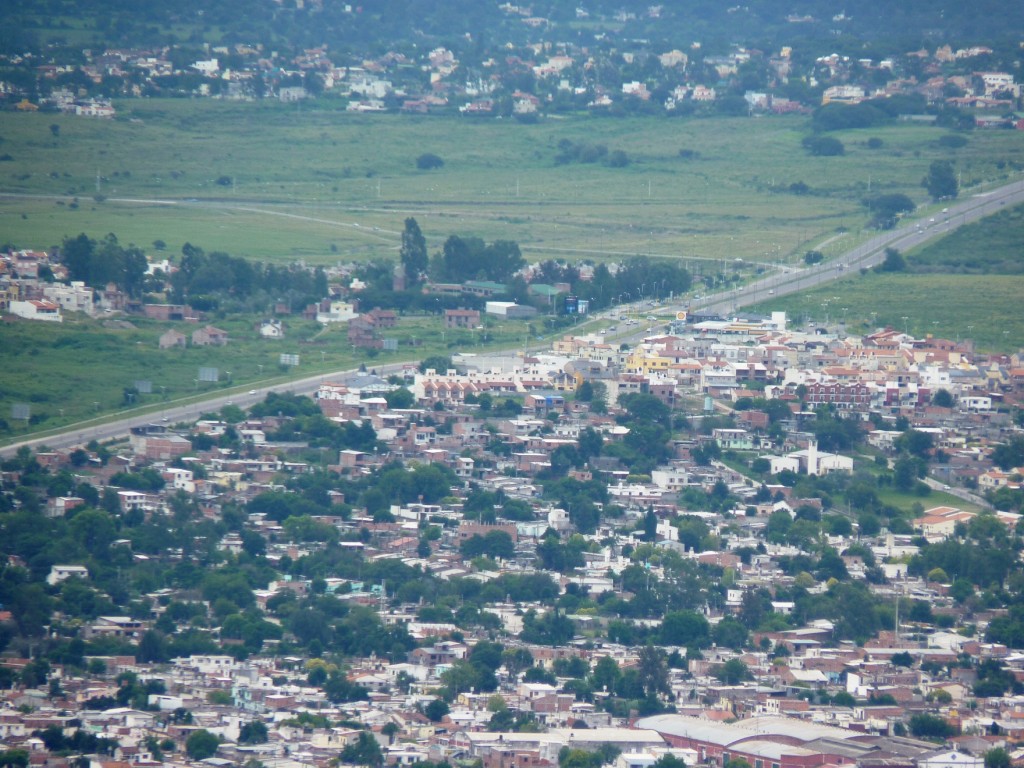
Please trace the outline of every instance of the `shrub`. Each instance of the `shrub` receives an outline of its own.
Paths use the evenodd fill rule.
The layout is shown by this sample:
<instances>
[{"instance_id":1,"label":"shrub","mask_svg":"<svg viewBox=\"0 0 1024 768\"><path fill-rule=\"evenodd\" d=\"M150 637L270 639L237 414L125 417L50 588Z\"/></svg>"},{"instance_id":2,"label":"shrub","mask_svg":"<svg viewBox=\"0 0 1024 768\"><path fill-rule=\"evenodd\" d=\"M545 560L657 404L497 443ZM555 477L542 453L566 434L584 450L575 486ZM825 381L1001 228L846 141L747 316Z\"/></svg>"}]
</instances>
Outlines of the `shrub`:
<instances>
[{"instance_id":1,"label":"shrub","mask_svg":"<svg viewBox=\"0 0 1024 768\"><path fill-rule=\"evenodd\" d=\"M432 170L440 168L444 166L444 160L436 154L430 153L424 153L419 156L416 161L417 168L421 170Z\"/></svg>"}]
</instances>

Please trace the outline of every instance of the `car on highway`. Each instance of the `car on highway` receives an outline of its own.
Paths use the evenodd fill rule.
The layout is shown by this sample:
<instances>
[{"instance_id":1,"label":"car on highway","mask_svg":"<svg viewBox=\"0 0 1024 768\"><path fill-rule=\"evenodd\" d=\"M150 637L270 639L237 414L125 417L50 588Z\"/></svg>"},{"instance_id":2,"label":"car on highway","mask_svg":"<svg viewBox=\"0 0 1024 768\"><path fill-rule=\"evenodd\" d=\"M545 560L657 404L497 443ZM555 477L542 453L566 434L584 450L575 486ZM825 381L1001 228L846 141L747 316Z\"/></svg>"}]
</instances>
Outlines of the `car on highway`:
<instances>
[{"instance_id":1,"label":"car on highway","mask_svg":"<svg viewBox=\"0 0 1024 768\"><path fill-rule=\"evenodd\" d=\"M249 390L248 394L251 395L256 395L257 393L258 392L254 389L250 390Z\"/></svg>"}]
</instances>

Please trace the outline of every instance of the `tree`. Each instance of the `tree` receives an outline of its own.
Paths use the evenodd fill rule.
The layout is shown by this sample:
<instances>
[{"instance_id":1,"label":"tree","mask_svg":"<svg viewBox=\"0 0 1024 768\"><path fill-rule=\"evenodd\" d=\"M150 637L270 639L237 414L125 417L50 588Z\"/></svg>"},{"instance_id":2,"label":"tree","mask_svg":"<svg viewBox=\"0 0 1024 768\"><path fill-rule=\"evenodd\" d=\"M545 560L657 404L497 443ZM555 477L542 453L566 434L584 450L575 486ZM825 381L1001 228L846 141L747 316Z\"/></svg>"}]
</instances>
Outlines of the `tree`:
<instances>
[{"instance_id":1,"label":"tree","mask_svg":"<svg viewBox=\"0 0 1024 768\"><path fill-rule=\"evenodd\" d=\"M149 630L144 634L139 643L137 653L138 659L143 663L164 662L169 660L167 654L167 645L165 636L160 632L156 630Z\"/></svg>"},{"instance_id":2,"label":"tree","mask_svg":"<svg viewBox=\"0 0 1024 768\"><path fill-rule=\"evenodd\" d=\"M941 717L925 713L920 713L911 717L909 724L910 731L914 736L931 739L945 739L955 734L956 730L951 724Z\"/></svg>"},{"instance_id":3,"label":"tree","mask_svg":"<svg viewBox=\"0 0 1024 768\"><path fill-rule=\"evenodd\" d=\"M346 745L339 756L341 762L363 766L381 766L384 761L383 754L379 743L375 737L364 731L359 734L356 742Z\"/></svg>"},{"instance_id":4,"label":"tree","mask_svg":"<svg viewBox=\"0 0 1024 768\"><path fill-rule=\"evenodd\" d=\"M261 721L256 720L242 725L240 729L239 744L258 744L267 742L268 738L268 730L266 725Z\"/></svg>"},{"instance_id":5,"label":"tree","mask_svg":"<svg viewBox=\"0 0 1024 768\"><path fill-rule=\"evenodd\" d=\"M533 657L529 650L522 648L506 649L502 654L502 662L511 677L517 678L520 673L533 665Z\"/></svg>"},{"instance_id":6,"label":"tree","mask_svg":"<svg viewBox=\"0 0 1024 768\"><path fill-rule=\"evenodd\" d=\"M880 272L898 272L906 270L906 262L901 253L895 248L889 247L885 249L885 257L882 263L877 266L876 270Z\"/></svg>"},{"instance_id":7,"label":"tree","mask_svg":"<svg viewBox=\"0 0 1024 768\"><path fill-rule=\"evenodd\" d=\"M733 658L724 663L714 674L717 679L727 685L736 685L741 682L751 678L751 674L745 664L737 658Z\"/></svg>"},{"instance_id":8,"label":"tree","mask_svg":"<svg viewBox=\"0 0 1024 768\"><path fill-rule=\"evenodd\" d=\"M438 698L433 700L425 706L423 711L425 716L432 722L439 722L450 712L449 705L442 699Z\"/></svg>"},{"instance_id":9,"label":"tree","mask_svg":"<svg viewBox=\"0 0 1024 768\"><path fill-rule=\"evenodd\" d=\"M692 611L671 611L666 613L662 622L660 640L662 644L698 647L704 647L710 643L710 624L704 616Z\"/></svg>"},{"instance_id":10,"label":"tree","mask_svg":"<svg viewBox=\"0 0 1024 768\"><path fill-rule=\"evenodd\" d=\"M934 393L932 403L938 407L951 408L954 404L954 397L947 389L941 388Z\"/></svg>"},{"instance_id":11,"label":"tree","mask_svg":"<svg viewBox=\"0 0 1024 768\"><path fill-rule=\"evenodd\" d=\"M665 651L652 645L647 645L640 649L638 656L638 671L640 682L647 696L654 696L660 693L667 694L672 690L669 685L668 670Z\"/></svg>"},{"instance_id":12,"label":"tree","mask_svg":"<svg viewBox=\"0 0 1024 768\"><path fill-rule=\"evenodd\" d=\"M69 280L89 282L91 277L92 262L94 257L96 242L83 233L82 233L73 238L65 238L61 247L61 258L68 271Z\"/></svg>"},{"instance_id":13,"label":"tree","mask_svg":"<svg viewBox=\"0 0 1024 768\"><path fill-rule=\"evenodd\" d=\"M213 756L216 752L220 742L217 736L205 729L200 729L191 733L186 741L186 751L189 757L193 760L203 760Z\"/></svg>"},{"instance_id":14,"label":"tree","mask_svg":"<svg viewBox=\"0 0 1024 768\"><path fill-rule=\"evenodd\" d=\"M444 160L436 154L430 153L424 153L419 156L416 161L416 165L419 170L432 170L440 168L444 166Z\"/></svg>"},{"instance_id":15,"label":"tree","mask_svg":"<svg viewBox=\"0 0 1024 768\"><path fill-rule=\"evenodd\" d=\"M406 279L412 283L419 282L427 270L429 261L428 257L426 241L415 218L410 217L405 219L400 248L400 261L405 270Z\"/></svg>"},{"instance_id":16,"label":"tree","mask_svg":"<svg viewBox=\"0 0 1024 768\"><path fill-rule=\"evenodd\" d=\"M959 183L952 163L948 161L936 160L931 163L928 173L922 181L922 185L926 188L930 196L935 200L956 198L959 190Z\"/></svg>"},{"instance_id":17,"label":"tree","mask_svg":"<svg viewBox=\"0 0 1024 768\"><path fill-rule=\"evenodd\" d=\"M666 752L654 762L652 768L686 768L686 764L684 760L668 752Z\"/></svg>"},{"instance_id":18,"label":"tree","mask_svg":"<svg viewBox=\"0 0 1024 768\"><path fill-rule=\"evenodd\" d=\"M819 136L815 135L804 138L802 144L813 156L838 156L844 154L845 148L841 141L831 136Z\"/></svg>"},{"instance_id":19,"label":"tree","mask_svg":"<svg viewBox=\"0 0 1024 768\"><path fill-rule=\"evenodd\" d=\"M880 195L866 199L862 202L867 206L872 215L871 225L881 229L888 229L894 226L900 214L914 211L916 206L908 196L898 193Z\"/></svg>"},{"instance_id":20,"label":"tree","mask_svg":"<svg viewBox=\"0 0 1024 768\"><path fill-rule=\"evenodd\" d=\"M989 750L984 753L984 762L985 768L1011 768L1012 762L1010 755L1004 748L997 747Z\"/></svg>"}]
</instances>

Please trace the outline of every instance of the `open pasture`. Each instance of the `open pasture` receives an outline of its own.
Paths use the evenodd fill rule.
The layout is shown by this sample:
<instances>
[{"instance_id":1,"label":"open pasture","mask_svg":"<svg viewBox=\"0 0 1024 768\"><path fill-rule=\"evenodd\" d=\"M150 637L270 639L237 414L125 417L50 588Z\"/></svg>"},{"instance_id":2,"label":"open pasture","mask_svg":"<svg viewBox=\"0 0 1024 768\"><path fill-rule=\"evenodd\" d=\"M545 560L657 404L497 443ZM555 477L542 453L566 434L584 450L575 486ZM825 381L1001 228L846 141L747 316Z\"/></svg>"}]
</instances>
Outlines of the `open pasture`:
<instances>
[{"instance_id":1,"label":"open pasture","mask_svg":"<svg viewBox=\"0 0 1024 768\"><path fill-rule=\"evenodd\" d=\"M944 129L907 124L838 133L847 150L841 157L812 157L800 146L808 124L804 116L691 120L577 117L532 123L453 116L357 115L333 108L329 100L319 106L140 100L117 103L119 118L106 122L55 115L0 113L0 193L0 234L19 247L47 247L82 231L96 238L110 232L148 249L158 239L174 254L184 242L258 259L329 264L344 260L395 256L404 217L416 216L433 251L452 233L518 241L528 258L605 259L637 254L716 260L735 257L768 262L797 260L806 250L832 240L838 230L859 231L867 217L861 199L870 194L899 191L925 203L920 181L932 159L953 159L966 187L1006 177L1014 163L1024 167L1024 146L1012 131L974 132L966 147L955 151L937 145ZM630 164L617 168L597 163L556 164L561 141L625 151ZM417 170L416 159L426 152L442 157L445 166L432 171ZM883 139L881 149L867 148L869 136ZM791 184L806 184L807 194L792 194Z\"/></svg>"}]
</instances>

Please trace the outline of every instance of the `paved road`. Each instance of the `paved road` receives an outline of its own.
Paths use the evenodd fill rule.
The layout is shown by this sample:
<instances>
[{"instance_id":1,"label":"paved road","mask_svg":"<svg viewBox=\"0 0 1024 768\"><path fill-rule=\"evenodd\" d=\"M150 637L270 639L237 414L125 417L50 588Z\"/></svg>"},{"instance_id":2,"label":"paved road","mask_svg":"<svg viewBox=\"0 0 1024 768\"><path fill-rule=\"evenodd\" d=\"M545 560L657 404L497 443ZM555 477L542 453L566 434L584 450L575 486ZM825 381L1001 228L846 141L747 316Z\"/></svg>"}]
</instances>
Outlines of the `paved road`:
<instances>
[{"instance_id":1,"label":"paved road","mask_svg":"<svg viewBox=\"0 0 1024 768\"><path fill-rule=\"evenodd\" d=\"M691 304L691 308L699 308L727 314L739 307L766 300L771 296L780 296L807 290L844 276L851 271L875 266L883 261L885 249L890 247L903 251L944 235L963 225L997 212L1007 205L1014 205L1024 202L1024 179L953 202L942 212L926 220L912 220L896 228L882 232L831 261L789 273L770 275L733 291L717 294Z\"/></svg>"},{"instance_id":2,"label":"paved road","mask_svg":"<svg viewBox=\"0 0 1024 768\"><path fill-rule=\"evenodd\" d=\"M1004 206L1024 202L1024 180L1020 180L952 203L944 212L927 221L912 221L892 230L883 232L828 263L768 276L736 290L725 292L690 303L690 309L706 309L726 314L738 307L764 300L770 295L784 295L809 289L844 276L849 271L873 266L881 262L886 247L904 250L945 234L956 228L996 212ZM94 439L102 441L127 435L131 428L160 420L170 423L194 419L204 412L216 411L230 402L242 406L248 406L263 399L269 391L289 391L298 394L314 393L321 382L356 372L349 370L316 375L285 384L259 388L243 393L219 394L199 403L176 405L172 402L159 413L151 412L105 423L88 423L73 425L65 432L32 438L0 448L0 456L12 455L20 446L62 448L86 443ZM401 369L408 363L396 363L377 367L378 372L385 375ZM625 305L614 310L614 314L635 310L636 306ZM685 308L680 305L667 307L673 311ZM644 323L637 332L647 332Z\"/></svg>"},{"instance_id":3,"label":"paved road","mask_svg":"<svg viewBox=\"0 0 1024 768\"><path fill-rule=\"evenodd\" d=\"M56 434L34 437L0 448L0 456L13 455L22 445L35 449L44 445L50 448L66 448L87 443L95 439L101 442L126 436L132 428L157 423L171 424L183 421L194 421L204 413L215 412L229 404L247 407L261 401L271 392L289 392L297 394L313 394L323 382L337 380L345 376L357 373L359 369L348 369L314 375L290 382L226 394L220 393L198 402L178 404L171 400L164 409L129 416L113 421L102 422L100 418L94 423L87 422L71 426L67 431ZM383 377L398 372L410 363L392 363L370 367Z\"/></svg>"},{"instance_id":4,"label":"paved road","mask_svg":"<svg viewBox=\"0 0 1024 768\"><path fill-rule=\"evenodd\" d=\"M972 493L966 489L949 485L929 477L925 477L924 481L928 486L934 490L940 490L944 492L955 496L960 499L979 506L986 509L992 509L993 507L987 500L980 496Z\"/></svg>"}]
</instances>

